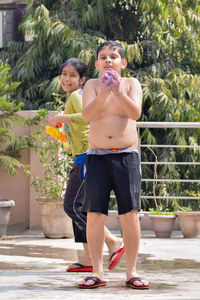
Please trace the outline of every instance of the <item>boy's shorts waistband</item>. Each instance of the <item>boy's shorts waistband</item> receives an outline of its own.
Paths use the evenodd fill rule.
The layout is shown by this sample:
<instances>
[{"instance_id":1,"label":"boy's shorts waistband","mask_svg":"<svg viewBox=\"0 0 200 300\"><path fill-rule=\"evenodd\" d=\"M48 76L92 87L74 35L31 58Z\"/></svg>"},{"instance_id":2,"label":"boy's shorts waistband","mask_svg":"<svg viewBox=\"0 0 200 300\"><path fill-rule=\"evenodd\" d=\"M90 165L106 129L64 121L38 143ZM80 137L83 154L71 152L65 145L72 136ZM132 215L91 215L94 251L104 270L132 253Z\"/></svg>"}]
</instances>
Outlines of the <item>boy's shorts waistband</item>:
<instances>
[{"instance_id":1,"label":"boy's shorts waistband","mask_svg":"<svg viewBox=\"0 0 200 300\"><path fill-rule=\"evenodd\" d=\"M128 153L136 152L139 153L137 148L135 147L128 147L124 148L119 148L107 149L91 148L87 151L87 155L90 154L100 155L111 154Z\"/></svg>"}]
</instances>

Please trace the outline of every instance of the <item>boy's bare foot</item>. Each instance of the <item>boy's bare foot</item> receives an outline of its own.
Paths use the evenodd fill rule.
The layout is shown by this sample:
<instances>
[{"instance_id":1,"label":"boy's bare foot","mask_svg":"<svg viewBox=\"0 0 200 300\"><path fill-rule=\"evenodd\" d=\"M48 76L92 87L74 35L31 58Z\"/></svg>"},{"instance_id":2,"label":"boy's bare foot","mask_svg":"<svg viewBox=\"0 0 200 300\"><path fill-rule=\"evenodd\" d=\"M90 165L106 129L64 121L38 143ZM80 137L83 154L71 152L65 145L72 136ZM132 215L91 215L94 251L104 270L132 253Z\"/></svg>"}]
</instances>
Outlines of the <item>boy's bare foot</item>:
<instances>
[{"instance_id":1,"label":"boy's bare foot","mask_svg":"<svg viewBox=\"0 0 200 300\"><path fill-rule=\"evenodd\" d=\"M96 288L98 287L105 286L107 285L106 281L100 279L96 276L92 275L94 276L91 276L87 277L79 283L79 288L88 289Z\"/></svg>"},{"instance_id":2,"label":"boy's bare foot","mask_svg":"<svg viewBox=\"0 0 200 300\"><path fill-rule=\"evenodd\" d=\"M126 280L126 286L130 287L134 289L149 289L150 286L149 285L148 281L147 281L140 277L134 277L130 278L127 282Z\"/></svg>"},{"instance_id":3,"label":"boy's bare foot","mask_svg":"<svg viewBox=\"0 0 200 300\"><path fill-rule=\"evenodd\" d=\"M97 286L101 286L101 282L102 283L105 283L102 272L101 274L94 273L88 277L85 278L79 282L79 287L87 286L91 288L92 288L97 284L97 280L98 281L100 285ZM106 284L102 284L104 285Z\"/></svg>"}]
</instances>

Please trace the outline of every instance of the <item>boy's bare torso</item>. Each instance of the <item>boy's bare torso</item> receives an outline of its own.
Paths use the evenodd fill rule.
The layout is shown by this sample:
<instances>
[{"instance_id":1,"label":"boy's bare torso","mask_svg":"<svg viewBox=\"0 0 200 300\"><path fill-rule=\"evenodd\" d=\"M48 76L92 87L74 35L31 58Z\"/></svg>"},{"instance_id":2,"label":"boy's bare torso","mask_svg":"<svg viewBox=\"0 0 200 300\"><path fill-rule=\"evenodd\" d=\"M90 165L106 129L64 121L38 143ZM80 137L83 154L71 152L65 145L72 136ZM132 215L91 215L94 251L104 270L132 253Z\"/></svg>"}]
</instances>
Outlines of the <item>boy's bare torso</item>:
<instances>
[{"instance_id":1,"label":"boy's bare torso","mask_svg":"<svg viewBox=\"0 0 200 300\"><path fill-rule=\"evenodd\" d=\"M121 106L124 104L117 99L115 95L111 92L109 96L103 104L101 108L94 118L90 123L90 129L89 144L90 148L110 149L114 148L137 147L138 145L138 137L136 127L136 121L129 118L124 112ZM125 94L129 95L130 91L130 79L126 78L122 78L121 85ZM96 96L99 92L98 79L92 79L92 87L95 91Z\"/></svg>"}]
</instances>

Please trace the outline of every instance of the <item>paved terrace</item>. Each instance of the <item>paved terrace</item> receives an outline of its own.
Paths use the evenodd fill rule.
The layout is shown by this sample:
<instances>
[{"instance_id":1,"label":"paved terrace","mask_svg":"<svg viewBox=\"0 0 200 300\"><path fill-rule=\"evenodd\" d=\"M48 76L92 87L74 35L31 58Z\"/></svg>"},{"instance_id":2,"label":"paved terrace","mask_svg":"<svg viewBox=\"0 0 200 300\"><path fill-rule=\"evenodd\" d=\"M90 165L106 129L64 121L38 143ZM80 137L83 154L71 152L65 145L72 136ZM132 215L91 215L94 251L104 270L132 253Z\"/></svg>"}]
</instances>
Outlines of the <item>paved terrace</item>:
<instances>
[{"instance_id":1,"label":"paved terrace","mask_svg":"<svg viewBox=\"0 0 200 300\"><path fill-rule=\"evenodd\" d=\"M81 245L75 244L73 239L50 239L44 238L41 230L26 230L23 228L11 228L7 231L8 236L0 240L0 300L45 299L73 299L79 300L86 299L133 299L137 300L144 299L183 299L188 299L195 300L200 299L200 239L184 239L179 231L174 232L171 238L167 239L161 239L155 238L153 232L142 232L142 236L137 267L139 275L143 276L150 281L151 286L151 290L135 290L125 287L125 259L123 257L119 265L112 271L108 272L106 267L108 262L108 253L106 247L104 251L105 278L108 282L107 287L103 287L91 290L82 290L77 288L77 284L83 276L89 274L74 273L66 273L65 270L67 265L77 260L77 253L82 254Z\"/></svg>"}]
</instances>

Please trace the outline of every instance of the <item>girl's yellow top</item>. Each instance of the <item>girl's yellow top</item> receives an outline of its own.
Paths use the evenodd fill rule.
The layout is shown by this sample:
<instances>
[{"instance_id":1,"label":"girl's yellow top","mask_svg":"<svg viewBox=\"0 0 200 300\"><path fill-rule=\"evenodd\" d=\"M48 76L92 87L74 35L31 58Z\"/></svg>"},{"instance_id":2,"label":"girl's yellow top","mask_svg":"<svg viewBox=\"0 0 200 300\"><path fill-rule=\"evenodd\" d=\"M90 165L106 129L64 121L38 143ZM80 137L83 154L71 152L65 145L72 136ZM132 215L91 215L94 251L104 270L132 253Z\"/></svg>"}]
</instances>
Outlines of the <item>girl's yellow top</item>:
<instances>
[{"instance_id":1,"label":"girl's yellow top","mask_svg":"<svg viewBox=\"0 0 200 300\"><path fill-rule=\"evenodd\" d=\"M65 107L64 114L67 114L71 123L72 124L64 124L65 132L69 141L72 154L74 156L78 154L86 152L88 149L89 128L89 124L84 122L82 118L82 91L83 90L79 89L75 91L74 91L67 100Z\"/></svg>"}]
</instances>

